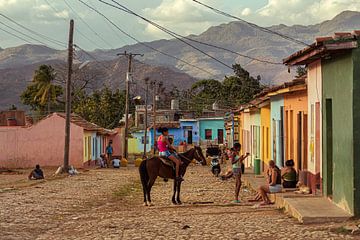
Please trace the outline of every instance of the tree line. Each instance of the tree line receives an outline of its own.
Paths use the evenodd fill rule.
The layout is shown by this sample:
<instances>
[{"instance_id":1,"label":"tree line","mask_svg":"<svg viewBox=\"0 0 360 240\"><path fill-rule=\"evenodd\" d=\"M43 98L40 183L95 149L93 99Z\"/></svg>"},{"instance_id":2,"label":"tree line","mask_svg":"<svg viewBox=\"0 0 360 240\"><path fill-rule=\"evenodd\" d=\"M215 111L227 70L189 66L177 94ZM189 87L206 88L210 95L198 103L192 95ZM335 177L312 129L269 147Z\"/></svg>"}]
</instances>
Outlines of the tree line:
<instances>
[{"instance_id":1,"label":"tree line","mask_svg":"<svg viewBox=\"0 0 360 240\"><path fill-rule=\"evenodd\" d=\"M215 102L221 109L230 109L246 103L252 100L255 95L261 92L263 88L260 76L253 77L243 68L238 64L233 65L234 73L232 76L225 76L222 82L214 79L206 79L195 82L190 89L181 90L176 87L164 91L162 95L163 102L170 102L171 99L178 99L180 104L180 109L195 111L199 116L205 109L210 110ZM114 90L106 86L99 89L88 89L94 79L102 77L102 73L96 73L95 76L89 75L75 78L72 84L72 99L71 106L72 112L77 114L89 121L106 128L112 128L117 127L125 111L125 91L118 90ZM21 96L21 100L23 104L30 106L31 110L41 115L45 115L55 111L64 111L65 106L64 95L64 90L65 76L59 79L60 71L56 71L51 65L42 65L35 71L33 79ZM131 108L134 111L133 101Z\"/></svg>"}]
</instances>

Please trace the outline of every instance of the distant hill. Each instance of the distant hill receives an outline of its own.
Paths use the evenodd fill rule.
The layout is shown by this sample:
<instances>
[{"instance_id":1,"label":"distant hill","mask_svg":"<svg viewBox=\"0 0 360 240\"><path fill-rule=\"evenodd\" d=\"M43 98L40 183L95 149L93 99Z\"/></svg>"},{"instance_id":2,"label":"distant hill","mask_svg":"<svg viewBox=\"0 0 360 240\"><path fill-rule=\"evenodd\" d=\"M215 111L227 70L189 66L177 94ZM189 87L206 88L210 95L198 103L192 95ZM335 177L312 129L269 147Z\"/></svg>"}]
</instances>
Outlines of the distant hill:
<instances>
[{"instance_id":1,"label":"distant hill","mask_svg":"<svg viewBox=\"0 0 360 240\"><path fill-rule=\"evenodd\" d=\"M139 58L143 63L138 62L135 73L136 78L141 79L146 76L151 75L164 81L167 86L175 85L181 88L186 88L198 78L210 78L210 76L175 59L167 57L140 44L135 44L112 50L95 50L91 54L108 66L103 77L112 86L120 86L120 79L124 78L127 64L125 60L116 63L116 54L125 51L139 52L144 53L144 57ZM279 62L284 58L296 51L302 49L304 46L287 41L275 35L271 35L250 27L246 24L236 21L211 27L200 35L190 35L189 37L197 40L214 44L254 57ZM33 70L42 63L64 62L66 58L66 51L61 51L37 45L24 45L0 50L0 107L13 103L18 103L18 95L25 87L28 81L32 78ZM299 25L289 26L282 24L269 27L270 29L309 43L313 42L316 36L322 36L331 35L335 32L356 30L360 29L360 12L345 11L328 21L313 25L305 26ZM251 60L221 50L194 44L213 56L230 65L238 62L253 75L261 75L264 84L277 84L291 79L292 75L287 73L287 68L281 65L275 65L265 64ZM216 78L221 80L226 75L232 74L231 70L216 62L177 40L159 40L146 43L154 48L172 55L212 72ZM82 60L93 60L81 51L79 54ZM99 84L104 80L98 79Z\"/></svg>"}]
</instances>

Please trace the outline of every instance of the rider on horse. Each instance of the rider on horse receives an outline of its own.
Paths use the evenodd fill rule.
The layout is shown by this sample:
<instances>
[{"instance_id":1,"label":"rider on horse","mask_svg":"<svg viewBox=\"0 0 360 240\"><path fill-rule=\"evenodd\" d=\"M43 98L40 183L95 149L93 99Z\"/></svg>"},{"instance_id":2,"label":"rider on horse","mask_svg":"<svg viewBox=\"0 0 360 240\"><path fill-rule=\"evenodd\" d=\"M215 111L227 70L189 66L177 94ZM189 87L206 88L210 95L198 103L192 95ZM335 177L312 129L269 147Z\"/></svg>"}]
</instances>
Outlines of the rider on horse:
<instances>
[{"instance_id":1,"label":"rider on horse","mask_svg":"<svg viewBox=\"0 0 360 240\"><path fill-rule=\"evenodd\" d=\"M168 136L168 129L166 128L159 128L158 131L161 132L162 136L161 134L158 139L157 145L159 152L159 156L161 157L165 157L169 159L175 163L176 177L176 181L183 181L183 179L180 175L179 177L179 172L181 161L177 155L175 151L176 151L169 141ZM170 152L173 151L175 152Z\"/></svg>"}]
</instances>

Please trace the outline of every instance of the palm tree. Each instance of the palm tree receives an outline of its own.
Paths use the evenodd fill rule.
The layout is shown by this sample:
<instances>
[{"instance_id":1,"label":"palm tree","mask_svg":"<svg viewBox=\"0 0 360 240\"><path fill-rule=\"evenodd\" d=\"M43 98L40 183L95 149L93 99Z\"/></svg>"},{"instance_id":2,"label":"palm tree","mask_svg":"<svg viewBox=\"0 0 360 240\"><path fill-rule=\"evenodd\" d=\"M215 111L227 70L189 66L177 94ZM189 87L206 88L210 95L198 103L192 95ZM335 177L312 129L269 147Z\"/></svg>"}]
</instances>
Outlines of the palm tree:
<instances>
[{"instance_id":1,"label":"palm tree","mask_svg":"<svg viewBox=\"0 0 360 240\"><path fill-rule=\"evenodd\" d=\"M37 90L36 95L35 93L34 101L39 100L40 104L44 106L47 104L47 109L48 113L50 113L50 109L51 103L55 102L56 100L58 90L59 86L55 85L53 85L53 81L55 80L56 74L54 69L49 65L41 65L38 70L36 70L33 78L33 82Z\"/></svg>"}]
</instances>

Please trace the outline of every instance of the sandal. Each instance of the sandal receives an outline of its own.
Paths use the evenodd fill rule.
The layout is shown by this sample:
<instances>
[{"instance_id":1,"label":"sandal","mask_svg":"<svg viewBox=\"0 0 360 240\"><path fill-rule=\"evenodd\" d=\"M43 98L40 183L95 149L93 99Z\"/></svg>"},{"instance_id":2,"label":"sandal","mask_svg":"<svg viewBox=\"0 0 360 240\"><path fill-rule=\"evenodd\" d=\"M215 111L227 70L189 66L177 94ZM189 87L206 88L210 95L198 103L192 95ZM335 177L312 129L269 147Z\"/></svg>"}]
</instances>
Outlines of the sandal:
<instances>
[{"instance_id":1,"label":"sandal","mask_svg":"<svg viewBox=\"0 0 360 240\"><path fill-rule=\"evenodd\" d=\"M233 200L232 203L241 203L241 201L239 200Z\"/></svg>"}]
</instances>

